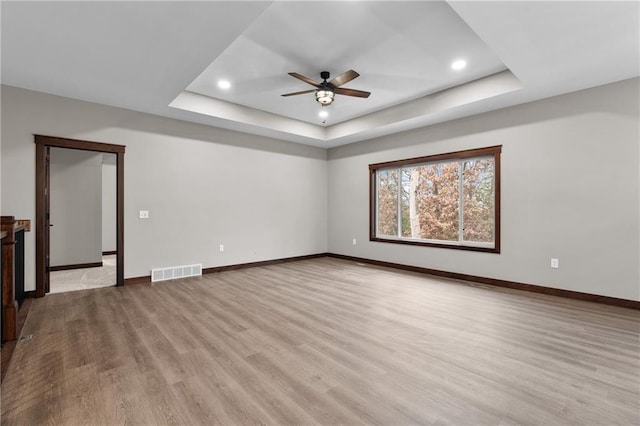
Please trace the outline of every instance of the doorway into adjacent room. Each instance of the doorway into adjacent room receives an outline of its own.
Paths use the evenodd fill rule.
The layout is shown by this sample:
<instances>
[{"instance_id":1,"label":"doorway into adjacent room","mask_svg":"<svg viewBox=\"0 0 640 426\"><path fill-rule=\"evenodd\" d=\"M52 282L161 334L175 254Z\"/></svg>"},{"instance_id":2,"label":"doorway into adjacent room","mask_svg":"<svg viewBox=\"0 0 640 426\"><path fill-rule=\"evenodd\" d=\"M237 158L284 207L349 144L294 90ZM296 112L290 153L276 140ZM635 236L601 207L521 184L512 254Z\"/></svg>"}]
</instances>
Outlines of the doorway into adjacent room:
<instances>
[{"instance_id":1,"label":"doorway into adjacent room","mask_svg":"<svg viewBox=\"0 0 640 426\"><path fill-rule=\"evenodd\" d=\"M36 296L42 298L45 294L124 284L124 146L36 135Z\"/></svg>"},{"instance_id":2,"label":"doorway into adjacent room","mask_svg":"<svg viewBox=\"0 0 640 426\"><path fill-rule=\"evenodd\" d=\"M116 154L64 148L52 147L49 152L50 198L50 294L112 286L116 284Z\"/></svg>"}]
</instances>

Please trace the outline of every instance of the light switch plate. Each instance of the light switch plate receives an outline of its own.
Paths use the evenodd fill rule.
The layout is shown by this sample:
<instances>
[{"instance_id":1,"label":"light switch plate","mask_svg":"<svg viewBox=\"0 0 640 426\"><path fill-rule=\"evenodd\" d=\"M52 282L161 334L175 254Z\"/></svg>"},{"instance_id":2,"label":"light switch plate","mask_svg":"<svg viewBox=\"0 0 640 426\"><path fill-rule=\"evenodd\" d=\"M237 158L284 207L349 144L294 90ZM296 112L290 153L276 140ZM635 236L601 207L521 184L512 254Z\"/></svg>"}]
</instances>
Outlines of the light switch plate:
<instances>
[{"instance_id":1,"label":"light switch plate","mask_svg":"<svg viewBox=\"0 0 640 426\"><path fill-rule=\"evenodd\" d=\"M148 219L149 217L149 211L145 210L140 210L139 213L139 218L142 219Z\"/></svg>"}]
</instances>

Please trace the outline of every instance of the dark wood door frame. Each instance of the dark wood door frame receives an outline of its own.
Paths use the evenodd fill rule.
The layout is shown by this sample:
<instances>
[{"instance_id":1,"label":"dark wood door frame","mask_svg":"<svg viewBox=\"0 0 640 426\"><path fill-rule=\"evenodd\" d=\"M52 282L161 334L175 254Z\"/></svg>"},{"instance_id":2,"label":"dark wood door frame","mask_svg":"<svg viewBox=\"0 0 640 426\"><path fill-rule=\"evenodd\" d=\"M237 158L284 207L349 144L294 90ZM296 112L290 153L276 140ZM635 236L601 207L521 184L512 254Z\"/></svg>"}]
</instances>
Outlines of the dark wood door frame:
<instances>
[{"instance_id":1,"label":"dark wood door frame","mask_svg":"<svg viewBox=\"0 0 640 426\"><path fill-rule=\"evenodd\" d=\"M36 218L35 222L36 242L36 297L44 297L47 290L45 286L49 272L46 267L47 248L45 238L45 232L48 232L48 221L46 217L46 197L45 188L49 175L46 165L46 155L48 148L53 147L73 149L116 154L117 158L116 207L117 211L116 218L116 247L117 251L116 256L117 263L116 270L116 286L124 286L124 160L125 146L103 143L78 140L48 136L34 135L36 146Z\"/></svg>"}]
</instances>

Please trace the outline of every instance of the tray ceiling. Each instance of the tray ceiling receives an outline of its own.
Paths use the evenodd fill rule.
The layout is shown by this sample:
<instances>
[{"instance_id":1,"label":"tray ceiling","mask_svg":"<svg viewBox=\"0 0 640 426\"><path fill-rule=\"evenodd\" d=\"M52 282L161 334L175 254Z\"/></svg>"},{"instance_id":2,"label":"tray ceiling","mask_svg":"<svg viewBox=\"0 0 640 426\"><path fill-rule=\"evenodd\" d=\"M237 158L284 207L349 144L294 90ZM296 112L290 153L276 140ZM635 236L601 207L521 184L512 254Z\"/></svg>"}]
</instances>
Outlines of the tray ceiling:
<instances>
[{"instance_id":1,"label":"tray ceiling","mask_svg":"<svg viewBox=\"0 0 640 426\"><path fill-rule=\"evenodd\" d=\"M333 147L638 76L640 58L639 2L519 2L363 1L151 2L2 2L2 84L321 147ZM325 119L318 116L320 106L311 94L284 98L279 94L313 88L287 75L292 70L319 81L319 71L328 70L334 76L351 68L362 75L344 86L373 92L368 100L337 95ZM451 70L452 61L463 58L468 66L460 71ZM217 86L222 78L232 83L226 91Z\"/></svg>"}]
</instances>

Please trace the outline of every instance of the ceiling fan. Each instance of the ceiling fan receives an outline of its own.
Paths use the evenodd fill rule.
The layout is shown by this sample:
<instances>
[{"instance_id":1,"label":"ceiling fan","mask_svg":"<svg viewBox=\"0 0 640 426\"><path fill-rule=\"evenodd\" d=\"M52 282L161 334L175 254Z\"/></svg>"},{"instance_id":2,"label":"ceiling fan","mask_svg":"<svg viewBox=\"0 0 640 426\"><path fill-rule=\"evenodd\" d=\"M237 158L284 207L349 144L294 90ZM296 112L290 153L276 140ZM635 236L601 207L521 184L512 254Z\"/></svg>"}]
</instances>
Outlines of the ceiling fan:
<instances>
[{"instance_id":1,"label":"ceiling fan","mask_svg":"<svg viewBox=\"0 0 640 426\"><path fill-rule=\"evenodd\" d=\"M324 106L330 105L334 100L335 94L365 98L369 98L370 92L339 87L360 75L356 71L350 70L341 74L329 81L330 75L329 71L321 71L320 76L323 80L320 84L307 77L294 72L288 73L293 77L301 80L317 88L303 91L289 93L280 95L285 97L315 92L315 96L317 101Z\"/></svg>"}]
</instances>

